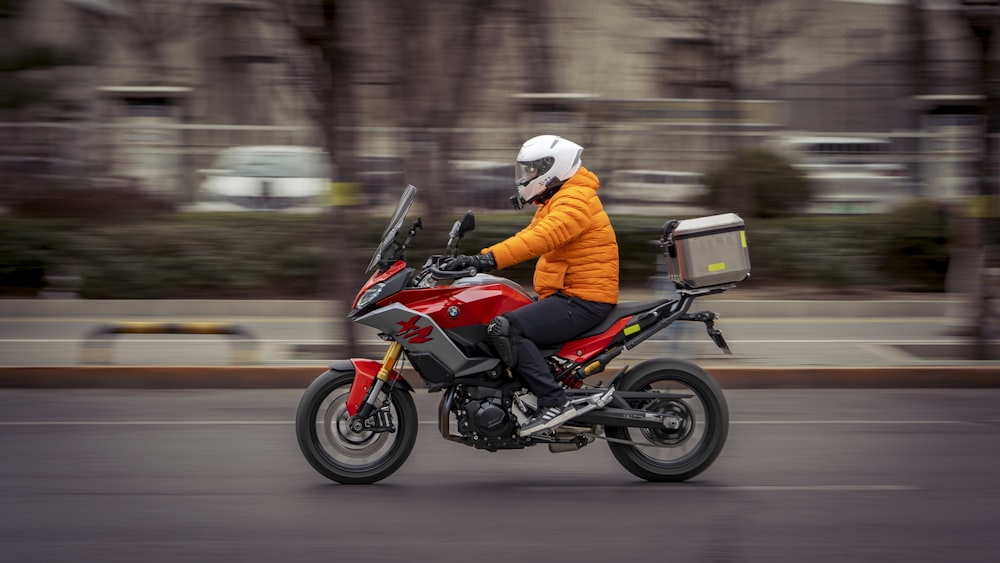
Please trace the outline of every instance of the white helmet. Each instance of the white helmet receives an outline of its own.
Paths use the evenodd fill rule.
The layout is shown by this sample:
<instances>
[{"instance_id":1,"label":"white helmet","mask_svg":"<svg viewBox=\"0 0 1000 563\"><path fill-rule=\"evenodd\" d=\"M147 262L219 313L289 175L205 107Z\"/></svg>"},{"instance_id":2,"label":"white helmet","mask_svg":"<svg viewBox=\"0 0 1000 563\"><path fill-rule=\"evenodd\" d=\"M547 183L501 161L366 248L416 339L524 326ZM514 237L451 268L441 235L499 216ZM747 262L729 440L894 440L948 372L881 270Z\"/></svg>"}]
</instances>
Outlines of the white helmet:
<instances>
[{"instance_id":1,"label":"white helmet","mask_svg":"<svg viewBox=\"0 0 1000 563\"><path fill-rule=\"evenodd\" d=\"M528 140L522 146L516 158L515 179L520 198L527 203L532 202L551 188L556 188L575 174L581 166L582 147L573 142L554 135L541 135Z\"/></svg>"}]
</instances>

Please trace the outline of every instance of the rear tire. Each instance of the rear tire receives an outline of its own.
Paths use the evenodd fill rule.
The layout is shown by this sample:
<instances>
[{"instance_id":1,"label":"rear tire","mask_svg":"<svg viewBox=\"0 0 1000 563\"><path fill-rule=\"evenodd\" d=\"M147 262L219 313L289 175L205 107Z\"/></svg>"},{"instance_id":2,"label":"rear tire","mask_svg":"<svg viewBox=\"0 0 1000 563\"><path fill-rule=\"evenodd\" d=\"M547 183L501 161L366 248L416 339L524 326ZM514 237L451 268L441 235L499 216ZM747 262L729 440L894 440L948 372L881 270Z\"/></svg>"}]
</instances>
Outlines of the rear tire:
<instances>
[{"instance_id":1,"label":"rear tire","mask_svg":"<svg viewBox=\"0 0 1000 563\"><path fill-rule=\"evenodd\" d=\"M624 377L617 387L623 391L658 391L675 395L689 395L684 399L630 400L630 406L653 412L669 413L681 417L684 422L681 428L675 430L620 427L606 427L607 437L642 444L638 445L609 442L609 448L616 459L626 470L643 479L650 481L683 481L698 475L710 466L722 451L728 434L729 414L725 398L717 383L701 368L689 362L667 359L655 359L641 363Z\"/></svg>"},{"instance_id":2,"label":"rear tire","mask_svg":"<svg viewBox=\"0 0 1000 563\"><path fill-rule=\"evenodd\" d=\"M346 484L370 484L388 477L406 461L415 443L418 423L416 407L410 392L390 382L384 386L376 405L381 407L387 400L395 432L352 431L348 426L347 400L354 378L354 372L329 370L320 376L308 387L300 401L296 417L296 434L301 451L311 466L327 479Z\"/></svg>"}]
</instances>

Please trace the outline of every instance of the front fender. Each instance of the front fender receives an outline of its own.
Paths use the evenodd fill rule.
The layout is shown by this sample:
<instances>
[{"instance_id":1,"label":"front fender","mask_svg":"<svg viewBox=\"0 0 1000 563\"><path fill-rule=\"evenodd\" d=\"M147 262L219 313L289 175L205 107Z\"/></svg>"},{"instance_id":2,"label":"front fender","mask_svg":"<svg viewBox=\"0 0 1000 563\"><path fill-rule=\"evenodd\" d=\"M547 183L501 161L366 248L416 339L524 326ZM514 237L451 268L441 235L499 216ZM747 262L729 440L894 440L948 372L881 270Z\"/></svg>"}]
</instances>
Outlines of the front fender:
<instances>
[{"instance_id":1,"label":"front fender","mask_svg":"<svg viewBox=\"0 0 1000 563\"><path fill-rule=\"evenodd\" d=\"M365 401L369 390L381 366L381 362L368 359L337 360L329 365L330 369L323 375L332 374L331 377L344 372L354 372L354 378L346 407L349 415L355 416ZM389 380L403 389L412 393L414 390L410 383L397 371L393 370L389 376Z\"/></svg>"}]
</instances>

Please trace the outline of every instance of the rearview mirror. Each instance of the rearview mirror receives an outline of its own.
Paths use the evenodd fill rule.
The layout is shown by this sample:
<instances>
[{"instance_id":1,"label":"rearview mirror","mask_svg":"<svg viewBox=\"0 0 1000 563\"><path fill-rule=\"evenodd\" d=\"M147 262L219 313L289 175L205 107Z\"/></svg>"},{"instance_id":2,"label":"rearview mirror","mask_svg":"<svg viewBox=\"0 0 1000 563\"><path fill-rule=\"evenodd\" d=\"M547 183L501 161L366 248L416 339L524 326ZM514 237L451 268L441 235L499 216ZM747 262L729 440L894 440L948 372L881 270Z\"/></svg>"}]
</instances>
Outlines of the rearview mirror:
<instances>
[{"instance_id":1,"label":"rearview mirror","mask_svg":"<svg viewBox=\"0 0 1000 563\"><path fill-rule=\"evenodd\" d=\"M463 237L466 233L475 229L475 220L474 213L469 209L460 221L456 221L449 236L459 238Z\"/></svg>"},{"instance_id":2,"label":"rearview mirror","mask_svg":"<svg viewBox=\"0 0 1000 563\"><path fill-rule=\"evenodd\" d=\"M473 212L469 209L461 220L455 222L449 234L449 239L447 247L447 251L450 252L455 246L458 240L459 240L468 232L474 230L475 226L475 220Z\"/></svg>"}]
</instances>

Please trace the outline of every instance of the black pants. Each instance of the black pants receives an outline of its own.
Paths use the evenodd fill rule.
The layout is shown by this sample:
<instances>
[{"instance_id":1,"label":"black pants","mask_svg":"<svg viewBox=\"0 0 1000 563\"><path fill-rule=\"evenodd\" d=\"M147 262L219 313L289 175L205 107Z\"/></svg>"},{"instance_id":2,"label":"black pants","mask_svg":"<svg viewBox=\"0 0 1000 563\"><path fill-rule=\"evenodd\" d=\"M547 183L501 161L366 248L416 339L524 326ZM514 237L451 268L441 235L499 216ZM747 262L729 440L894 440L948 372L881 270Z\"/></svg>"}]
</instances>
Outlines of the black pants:
<instances>
[{"instance_id":1,"label":"black pants","mask_svg":"<svg viewBox=\"0 0 1000 563\"><path fill-rule=\"evenodd\" d=\"M613 308L612 304L587 301L558 293L505 314L512 326L513 338L516 354L515 372L538 398L539 407L561 406L566 400L565 389L556 382L539 350L539 346L546 347L562 343L593 328L606 318Z\"/></svg>"}]
</instances>

